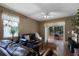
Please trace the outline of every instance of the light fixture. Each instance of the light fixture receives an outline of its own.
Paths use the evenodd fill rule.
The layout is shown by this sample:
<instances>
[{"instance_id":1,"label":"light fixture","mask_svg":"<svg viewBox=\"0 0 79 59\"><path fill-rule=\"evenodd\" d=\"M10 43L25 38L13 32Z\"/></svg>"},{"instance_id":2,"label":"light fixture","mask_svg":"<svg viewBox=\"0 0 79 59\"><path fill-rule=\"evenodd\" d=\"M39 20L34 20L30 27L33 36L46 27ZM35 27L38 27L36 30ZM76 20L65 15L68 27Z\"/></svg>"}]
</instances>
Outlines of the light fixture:
<instances>
[{"instance_id":1,"label":"light fixture","mask_svg":"<svg viewBox=\"0 0 79 59\"><path fill-rule=\"evenodd\" d=\"M44 18L47 19L50 17L47 15L45 15Z\"/></svg>"},{"instance_id":2,"label":"light fixture","mask_svg":"<svg viewBox=\"0 0 79 59\"><path fill-rule=\"evenodd\" d=\"M52 16L51 15L50 16L51 12L41 12L42 15L44 19L48 19Z\"/></svg>"},{"instance_id":3,"label":"light fixture","mask_svg":"<svg viewBox=\"0 0 79 59\"><path fill-rule=\"evenodd\" d=\"M51 13L44 13L44 18L47 19L49 18L49 14Z\"/></svg>"}]
</instances>

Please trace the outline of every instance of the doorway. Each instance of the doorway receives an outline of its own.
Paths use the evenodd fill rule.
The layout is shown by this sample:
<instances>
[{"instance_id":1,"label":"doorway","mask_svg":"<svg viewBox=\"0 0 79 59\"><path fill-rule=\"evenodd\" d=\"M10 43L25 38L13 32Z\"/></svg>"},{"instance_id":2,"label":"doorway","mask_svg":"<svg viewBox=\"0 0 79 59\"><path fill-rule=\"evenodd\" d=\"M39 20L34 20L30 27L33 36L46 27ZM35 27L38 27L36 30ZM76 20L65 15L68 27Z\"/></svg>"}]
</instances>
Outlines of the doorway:
<instances>
[{"instance_id":1,"label":"doorway","mask_svg":"<svg viewBox=\"0 0 79 59\"><path fill-rule=\"evenodd\" d=\"M54 23L50 25L49 24L46 26L45 27L45 41L51 43L52 43L54 39L54 35L57 34L60 36L60 39L65 41L65 22L56 22L58 23Z\"/></svg>"}]
</instances>

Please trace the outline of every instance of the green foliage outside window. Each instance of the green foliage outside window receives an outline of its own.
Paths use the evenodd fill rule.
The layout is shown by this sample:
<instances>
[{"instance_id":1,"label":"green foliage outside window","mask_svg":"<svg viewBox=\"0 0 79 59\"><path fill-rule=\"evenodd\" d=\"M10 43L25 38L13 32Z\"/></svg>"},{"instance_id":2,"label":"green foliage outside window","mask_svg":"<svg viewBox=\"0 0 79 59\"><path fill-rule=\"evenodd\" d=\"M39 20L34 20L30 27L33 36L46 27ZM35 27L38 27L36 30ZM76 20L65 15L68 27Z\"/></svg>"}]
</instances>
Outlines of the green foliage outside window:
<instances>
[{"instance_id":1,"label":"green foliage outside window","mask_svg":"<svg viewBox=\"0 0 79 59\"><path fill-rule=\"evenodd\" d=\"M49 28L49 35L59 34L62 38L63 36L63 26L52 26L50 27Z\"/></svg>"}]
</instances>

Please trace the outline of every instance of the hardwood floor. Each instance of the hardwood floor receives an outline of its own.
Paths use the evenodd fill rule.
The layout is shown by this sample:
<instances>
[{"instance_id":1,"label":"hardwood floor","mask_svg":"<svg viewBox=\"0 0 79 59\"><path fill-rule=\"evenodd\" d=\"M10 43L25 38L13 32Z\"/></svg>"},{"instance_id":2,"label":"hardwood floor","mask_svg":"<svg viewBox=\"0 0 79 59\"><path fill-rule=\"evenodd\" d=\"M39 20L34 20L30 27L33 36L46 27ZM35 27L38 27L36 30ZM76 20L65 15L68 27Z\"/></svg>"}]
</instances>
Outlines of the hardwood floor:
<instances>
[{"instance_id":1,"label":"hardwood floor","mask_svg":"<svg viewBox=\"0 0 79 59\"><path fill-rule=\"evenodd\" d=\"M55 48L52 44L43 44L43 46L40 50L40 55L43 56L53 56L53 54L54 56L53 51Z\"/></svg>"},{"instance_id":2,"label":"hardwood floor","mask_svg":"<svg viewBox=\"0 0 79 59\"><path fill-rule=\"evenodd\" d=\"M51 43L47 44L43 44L42 50L41 48L40 50L40 54L45 56L47 54L51 51L52 55L50 56L55 56L57 55L52 52L56 49L56 46L53 44L49 44ZM69 52L67 44L65 44L64 48L65 46L64 55L65 56L72 56L74 55Z\"/></svg>"}]
</instances>

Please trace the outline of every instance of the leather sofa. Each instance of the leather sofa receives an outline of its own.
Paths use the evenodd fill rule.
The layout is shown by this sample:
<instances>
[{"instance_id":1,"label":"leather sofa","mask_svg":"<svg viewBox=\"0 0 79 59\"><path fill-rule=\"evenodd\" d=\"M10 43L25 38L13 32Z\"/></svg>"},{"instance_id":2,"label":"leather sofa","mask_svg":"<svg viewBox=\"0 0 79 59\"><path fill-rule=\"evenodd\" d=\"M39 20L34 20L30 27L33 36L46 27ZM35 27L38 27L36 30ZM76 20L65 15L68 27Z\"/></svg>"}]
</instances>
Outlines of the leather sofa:
<instances>
[{"instance_id":1,"label":"leather sofa","mask_svg":"<svg viewBox=\"0 0 79 59\"><path fill-rule=\"evenodd\" d=\"M0 40L0 55L3 56L35 56L36 54L36 52L32 49L24 46L16 43L10 40Z\"/></svg>"},{"instance_id":2,"label":"leather sofa","mask_svg":"<svg viewBox=\"0 0 79 59\"><path fill-rule=\"evenodd\" d=\"M19 37L18 44L20 42L22 43L20 40L20 39L22 37L24 38L25 35L28 36L29 35L29 41L26 41L25 44L21 44L27 47L32 48L33 50L37 52L37 55L41 55L39 54L39 47L41 46L42 43L43 42L36 37L35 33L31 33L31 34L22 34L21 37ZM24 43L24 42L23 43Z\"/></svg>"},{"instance_id":3,"label":"leather sofa","mask_svg":"<svg viewBox=\"0 0 79 59\"><path fill-rule=\"evenodd\" d=\"M40 46L42 42L36 38L34 33L30 34L26 34L26 35L30 35L30 39L31 41L30 42L26 42L26 45L21 44L20 45L19 40L13 41L7 39L1 40L0 41L0 53L1 51L0 55L2 55L6 56L4 55L9 56L29 56L33 55L31 56L39 55L39 46ZM25 35L24 33L23 35ZM18 39L20 39L19 37Z\"/></svg>"}]
</instances>

